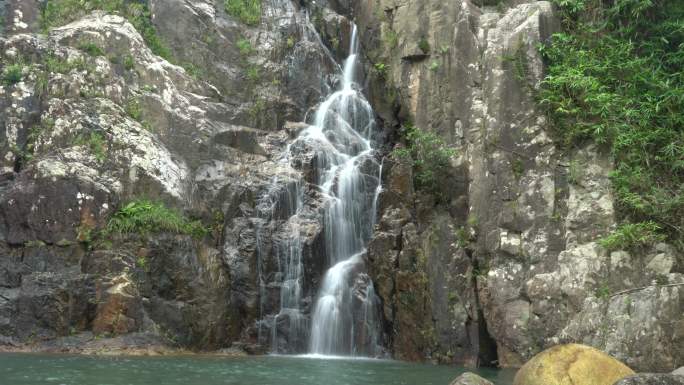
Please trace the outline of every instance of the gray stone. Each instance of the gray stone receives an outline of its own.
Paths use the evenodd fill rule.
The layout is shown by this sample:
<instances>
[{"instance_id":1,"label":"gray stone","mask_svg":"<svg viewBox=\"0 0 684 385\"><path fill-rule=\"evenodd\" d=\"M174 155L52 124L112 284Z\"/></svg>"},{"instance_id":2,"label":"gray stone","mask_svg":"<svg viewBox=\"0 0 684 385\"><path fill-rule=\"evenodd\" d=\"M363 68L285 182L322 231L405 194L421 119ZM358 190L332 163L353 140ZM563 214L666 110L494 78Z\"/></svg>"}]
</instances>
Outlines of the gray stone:
<instances>
[{"instance_id":1,"label":"gray stone","mask_svg":"<svg viewBox=\"0 0 684 385\"><path fill-rule=\"evenodd\" d=\"M450 385L494 385L493 383L475 374L467 372L458 377L452 381Z\"/></svg>"}]
</instances>

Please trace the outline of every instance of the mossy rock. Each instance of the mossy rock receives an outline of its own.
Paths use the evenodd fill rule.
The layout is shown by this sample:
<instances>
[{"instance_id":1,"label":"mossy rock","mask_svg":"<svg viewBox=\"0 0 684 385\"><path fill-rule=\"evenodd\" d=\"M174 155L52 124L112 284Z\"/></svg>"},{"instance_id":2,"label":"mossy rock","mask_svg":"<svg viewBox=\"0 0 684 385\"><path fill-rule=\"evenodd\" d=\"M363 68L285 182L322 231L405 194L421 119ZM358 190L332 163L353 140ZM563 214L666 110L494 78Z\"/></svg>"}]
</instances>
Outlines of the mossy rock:
<instances>
[{"instance_id":1,"label":"mossy rock","mask_svg":"<svg viewBox=\"0 0 684 385\"><path fill-rule=\"evenodd\" d=\"M556 346L540 353L527 362L517 373L514 380L514 385L611 385L623 378L634 374L634 371L619 361L600 351L591 347L577 344L570 344Z\"/></svg>"}]
</instances>

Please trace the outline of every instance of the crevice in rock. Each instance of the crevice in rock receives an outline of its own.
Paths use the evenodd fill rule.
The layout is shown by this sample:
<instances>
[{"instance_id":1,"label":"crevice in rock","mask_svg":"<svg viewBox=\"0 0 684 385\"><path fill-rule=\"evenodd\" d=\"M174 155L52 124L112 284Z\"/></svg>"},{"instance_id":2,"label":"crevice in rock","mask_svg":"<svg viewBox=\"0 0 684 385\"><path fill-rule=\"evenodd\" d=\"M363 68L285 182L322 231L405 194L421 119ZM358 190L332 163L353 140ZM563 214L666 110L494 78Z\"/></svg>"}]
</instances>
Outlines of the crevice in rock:
<instances>
[{"instance_id":1,"label":"crevice in rock","mask_svg":"<svg viewBox=\"0 0 684 385\"><path fill-rule=\"evenodd\" d=\"M478 295L479 291L477 276L473 273L471 282L474 293L474 304L476 308L476 330L474 334L475 339L473 348L477 355L476 360L477 367L498 367L498 354L496 341L489 333L481 303ZM471 257L473 271L480 271L480 265L477 260Z\"/></svg>"}]
</instances>

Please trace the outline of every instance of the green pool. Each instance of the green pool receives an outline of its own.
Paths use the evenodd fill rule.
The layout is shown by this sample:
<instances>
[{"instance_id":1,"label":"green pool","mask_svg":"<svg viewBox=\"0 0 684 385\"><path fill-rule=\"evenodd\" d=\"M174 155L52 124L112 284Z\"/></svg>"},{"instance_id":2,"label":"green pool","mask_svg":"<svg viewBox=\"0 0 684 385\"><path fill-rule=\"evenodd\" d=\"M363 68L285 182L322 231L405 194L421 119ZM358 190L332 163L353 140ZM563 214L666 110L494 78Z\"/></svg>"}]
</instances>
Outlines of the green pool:
<instances>
[{"instance_id":1,"label":"green pool","mask_svg":"<svg viewBox=\"0 0 684 385\"><path fill-rule=\"evenodd\" d=\"M465 369L457 367L405 363L387 360L359 359L342 358L338 359L285 356L275 356L232 358L209 356L140 357L107 357L31 354L0 354L0 385L37 385L41 384L72 385L238 385L424 385L447 385ZM511 385L514 371L483 369L475 372L499 385Z\"/></svg>"}]
</instances>

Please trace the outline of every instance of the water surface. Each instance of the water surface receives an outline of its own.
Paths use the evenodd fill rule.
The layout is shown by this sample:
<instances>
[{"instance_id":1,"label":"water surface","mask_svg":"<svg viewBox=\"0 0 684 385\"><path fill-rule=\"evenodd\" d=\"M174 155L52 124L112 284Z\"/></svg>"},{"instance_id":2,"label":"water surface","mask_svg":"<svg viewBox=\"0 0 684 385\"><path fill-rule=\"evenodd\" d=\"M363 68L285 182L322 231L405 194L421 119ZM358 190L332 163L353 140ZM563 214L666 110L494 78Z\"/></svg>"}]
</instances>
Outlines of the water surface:
<instances>
[{"instance_id":1,"label":"water surface","mask_svg":"<svg viewBox=\"0 0 684 385\"><path fill-rule=\"evenodd\" d=\"M456 367L406 363L386 360L336 359L324 359L308 357L276 356L233 358L197 356L167 357L106 357L30 354L0 354L0 385L40 385L44 384L67 385L262 385L447 385L465 369ZM511 385L514 372L506 370L501 371L486 369L475 371L480 375L492 381L497 385Z\"/></svg>"}]
</instances>

